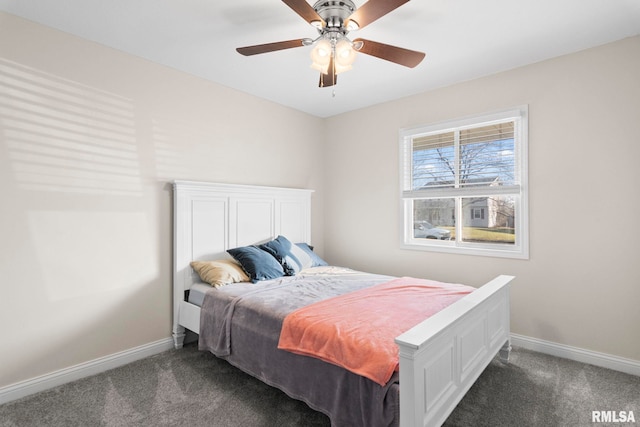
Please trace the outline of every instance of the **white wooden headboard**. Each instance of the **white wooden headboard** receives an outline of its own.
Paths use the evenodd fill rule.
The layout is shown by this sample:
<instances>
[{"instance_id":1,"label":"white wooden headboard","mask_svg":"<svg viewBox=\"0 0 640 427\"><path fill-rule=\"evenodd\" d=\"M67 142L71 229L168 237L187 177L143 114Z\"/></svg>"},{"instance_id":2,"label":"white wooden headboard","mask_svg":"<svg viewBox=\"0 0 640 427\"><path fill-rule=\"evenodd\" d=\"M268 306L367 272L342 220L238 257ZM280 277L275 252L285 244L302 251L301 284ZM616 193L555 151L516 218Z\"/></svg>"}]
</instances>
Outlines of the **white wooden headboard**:
<instances>
[{"instance_id":1,"label":"white wooden headboard","mask_svg":"<svg viewBox=\"0 0 640 427\"><path fill-rule=\"evenodd\" d=\"M212 260L229 258L226 250L237 247L263 243L283 234L292 241L311 243L311 225L310 214L311 194L314 190L185 181L173 181L174 197L173 220L174 226L173 257L173 336L184 336L184 328L179 324L180 310L184 308L185 291L200 280L197 274L190 266L192 260Z\"/></svg>"},{"instance_id":2,"label":"white wooden headboard","mask_svg":"<svg viewBox=\"0 0 640 427\"><path fill-rule=\"evenodd\" d=\"M190 288L192 284L200 281L197 275L190 266L192 260L209 260L229 258L226 251L231 248L266 242L281 234L293 241L310 243L310 203L312 190L256 186L183 181L174 181L174 289L181 293Z\"/></svg>"}]
</instances>

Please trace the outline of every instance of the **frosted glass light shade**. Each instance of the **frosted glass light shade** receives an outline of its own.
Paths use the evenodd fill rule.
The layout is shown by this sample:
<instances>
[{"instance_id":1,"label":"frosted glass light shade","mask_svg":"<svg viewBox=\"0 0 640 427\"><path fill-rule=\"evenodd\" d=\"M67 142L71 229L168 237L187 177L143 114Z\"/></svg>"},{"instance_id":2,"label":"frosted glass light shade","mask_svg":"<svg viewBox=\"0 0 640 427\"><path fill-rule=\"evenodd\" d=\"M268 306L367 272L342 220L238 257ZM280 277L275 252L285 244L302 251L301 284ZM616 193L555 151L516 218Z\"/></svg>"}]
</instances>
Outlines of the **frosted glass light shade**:
<instances>
[{"instance_id":1,"label":"frosted glass light shade","mask_svg":"<svg viewBox=\"0 0 640 427\"><path fill-rule=\"evenodd\" d=\"M350 70L354 61L356 57L356 52L353 48L351 43L346 39L342 39L336 43L335 54L335 60L336 74L346 71Z\"/></svg>"},{"instance_id":2,"label":"frosted glass light shade","mask_svg":"<svg viewBox=\"0 0 640 427\"><path fill-rule=\"evenodd\" d=\"M311 52L311 58L312 62L311 67L325 74L327 73L332 53L332 47L330 41L323 39L318 42Z\"/></svg>"}]
</instances>

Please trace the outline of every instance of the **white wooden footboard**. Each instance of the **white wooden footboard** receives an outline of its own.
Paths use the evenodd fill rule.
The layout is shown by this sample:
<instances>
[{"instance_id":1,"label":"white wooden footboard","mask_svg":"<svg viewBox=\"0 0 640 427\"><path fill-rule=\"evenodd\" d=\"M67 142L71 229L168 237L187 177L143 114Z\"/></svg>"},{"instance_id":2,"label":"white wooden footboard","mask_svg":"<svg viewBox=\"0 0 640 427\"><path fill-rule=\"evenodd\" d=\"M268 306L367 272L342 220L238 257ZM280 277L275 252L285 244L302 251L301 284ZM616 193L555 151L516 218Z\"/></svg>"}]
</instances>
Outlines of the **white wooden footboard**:
<instances>
[{"instance_id":1,"label":"white wooden footboard","mask_svg":"<svg viewBox=\"0 0 640 427\"><path fill-rule=\"evenodd\" d=\"M513 276L500 276L396 338L400 351L400 427L424 427L441 426L471 386L498 352L502 358L508 360L510 327L509 284Z\"/></svg>"}]
</instances>

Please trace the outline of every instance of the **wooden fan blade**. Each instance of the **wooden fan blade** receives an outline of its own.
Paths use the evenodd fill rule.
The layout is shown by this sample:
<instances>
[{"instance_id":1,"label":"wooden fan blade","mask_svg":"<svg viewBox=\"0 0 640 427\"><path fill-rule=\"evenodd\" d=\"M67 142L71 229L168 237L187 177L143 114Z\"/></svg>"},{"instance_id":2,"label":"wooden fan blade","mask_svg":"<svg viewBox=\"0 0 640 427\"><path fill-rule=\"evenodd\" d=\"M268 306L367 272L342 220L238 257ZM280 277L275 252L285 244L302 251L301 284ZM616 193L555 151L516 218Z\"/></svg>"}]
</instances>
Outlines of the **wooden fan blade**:
<instances>
[{"instance_id":1,"label":"wooden fan blade","mask_svg":"<svg viewBox=\"0 0 640 427\"><path fill-rule=\"evenodd\" d=\"M329 87L334 85L337 84L337 74L333 74L329 73L331 74L320 74L319 87Z\"/></svg>"},{"instance_id":2,"label":"wooden fan blade","mask_svg":"<svg viewBox=\"0 0 640 427\"><path fill-rule=\"evenodd\" d=\"M366 54L411 68L413 68L419 64L425 57L425 53L402 48L368 40L362 39L354 39L353 43L362 42L363 44L359 51Z\"/></svg>"},{"instance_id":3,"label":"wooden fan blade","mask_svg":"<svg viewBox=\"0 0 640 427\"><path fill-rule=\"evenodd\" d=\"M360 29L371 23L392 11L410 0L369 0L348 17L345 26L347 26L349 21L355 21Z\"/></svg>"},{"instance_id":4,"label":"wooden fan blade","mask_svg":"<svg viewBox=\"0 0 640 427\"><path fill-rule=\"evenodd\" d=\"M296 39L294 40L285 41L263 44L250 46L237 48L237 52L243 55L247 56L281 50L303 46L303 39Z\"/></svg>"},{"instance_id":5,"label":"wooden fan blade","mask_svg":"<svg viewBox=\"0 0 640 427\"><path fill-rule=\"evenodd\" d=\"M319 87L327 87L332 86L337 84L337 76L335 72L335 65L333 57L331 57L327 74L321 73L319 81Z\"/></svg>"},{"instance_id":6,"label":"wooden fan blade","mask_svg":"<svg viewBox=\"0 0 640 427\"><path fill-rule=\"evenodd\" d=\"M310 24L313 25L317 22L321 27L325 27L326 23L317 13L309 3L305 0L281 0L286 4Z\"/></svg>"}]
</instances>

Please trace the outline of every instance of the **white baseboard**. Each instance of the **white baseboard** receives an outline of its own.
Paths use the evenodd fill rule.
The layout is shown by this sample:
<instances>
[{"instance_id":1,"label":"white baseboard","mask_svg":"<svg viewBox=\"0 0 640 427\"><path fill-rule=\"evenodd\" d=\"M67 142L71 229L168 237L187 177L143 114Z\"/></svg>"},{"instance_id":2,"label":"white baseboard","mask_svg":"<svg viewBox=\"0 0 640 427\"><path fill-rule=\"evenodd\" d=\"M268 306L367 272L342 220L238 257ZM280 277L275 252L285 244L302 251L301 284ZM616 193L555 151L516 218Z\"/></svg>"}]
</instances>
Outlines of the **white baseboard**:
<instances>
[{"instance_id":1,"label":"white baseboard","mask_svg":"<svg viewBox=\"0 0 640 427\"><path fill-rule=\"evenodd\" d=\"M629 359L570 346L551 342L529 337L516 334L511 334L511 344L520 347L530 350L579 362L593 365L626 373L631 375L640 376L640 361Z\"/></svg>"},{"instance_id":2,"label":"white baseboard","mask_svg":"<svg viewBox=\"0 0 640 427\"><path fill-rule=\"evenodd\" d=\"M147 357L169 350L173 348L173 341L170 337L162 340L157 341L100 358L56 371L41 376L0 388L0 404L6 403L45 390L70 382L106 371L138 360Z\"/></svg>"},{"instance_id":3,"label":"white baseboard","mask_svg":"<svg viewBox=\"0 0 640 427\"><path fill-rule=\"evenodd\" d=\"M174 348L172 338L167 338L87 362L4 387L0 388L0 404L6 403L39 392L73 381L103 372ZM633 375L640 376L640 361L628 359L538 339L516 334L511 334L511 344L526 349L618 371Z\"/></svg>"}]
</instances>

